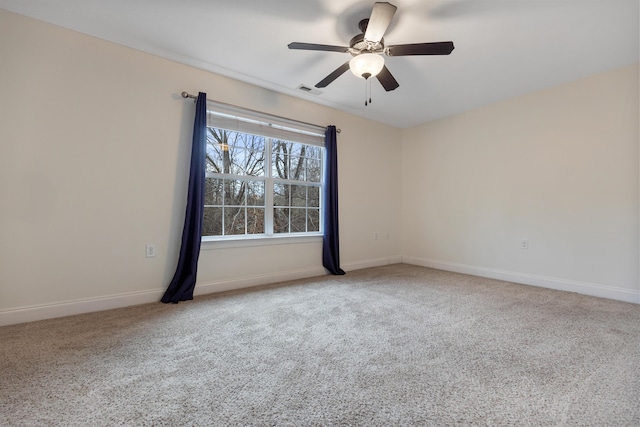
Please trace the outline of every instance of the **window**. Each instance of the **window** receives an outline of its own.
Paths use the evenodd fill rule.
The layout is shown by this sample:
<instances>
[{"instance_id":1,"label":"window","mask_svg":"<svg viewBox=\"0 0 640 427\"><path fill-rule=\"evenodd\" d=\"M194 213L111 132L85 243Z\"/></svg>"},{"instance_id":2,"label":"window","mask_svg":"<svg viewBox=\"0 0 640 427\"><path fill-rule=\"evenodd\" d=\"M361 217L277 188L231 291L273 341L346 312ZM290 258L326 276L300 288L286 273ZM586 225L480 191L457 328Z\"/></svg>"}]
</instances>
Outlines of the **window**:
<instances>
[{"instance_id":1,"label":"window","mask_svg":"<svg viewBox=\"0 0 640 427\"><path fill-rule=\"evenodd\" d=\"M323 136L316 131L311 133L259 121L229 115L225 112L211 111L208 116L204 213L202 236L226 239L244 236L261 237L319 234L322 230L321 225L322 194L324 158Z\"/></svg>"}]
</instances>

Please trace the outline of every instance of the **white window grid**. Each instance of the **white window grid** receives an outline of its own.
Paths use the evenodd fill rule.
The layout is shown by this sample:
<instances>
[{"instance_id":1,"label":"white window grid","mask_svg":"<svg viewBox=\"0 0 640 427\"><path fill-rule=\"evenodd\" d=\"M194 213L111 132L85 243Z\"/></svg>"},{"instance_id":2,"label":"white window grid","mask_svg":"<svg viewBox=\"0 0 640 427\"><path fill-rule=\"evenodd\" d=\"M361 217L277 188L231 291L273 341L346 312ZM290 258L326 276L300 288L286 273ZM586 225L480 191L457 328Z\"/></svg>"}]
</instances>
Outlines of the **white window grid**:
<instances>
[{"instance_id":1,"label":"white window grid","mask_svg":"<svg viewBox=\"0 0 640 427\"><path fill-rule=\"evenodd\" d=\"M245 209L245 235L224 234L225 226L225 215L222 215L221 235L203 237L218 239L227 239L247 237L260 237L291 236L300 235L304 236L315 235L323 235L323 220L324 178L325 156L324 147L313 146L321 149L319 159L323 168L320 174L320 181L293 180L273 177L272 160L273 143L280 140L276 138L265 137L265 176L239 175L226 173L206 172L206 178L226 179L228 180L264 182L264 206L246 205L225 205L225 197L222 198L222 205L207 205L203 207L237 207ZM291 209L319 209L319 225L318 230L294 233L274 233L274 210L281 207ZM317 188L319 195L318 206L309 206L308 197L304 206L291 206L291 200L288 206L274 206L274 189L276 184L292 185ZM258 234L246 234L248 217L246 210L252 208L264 208L265 214L264 233ZM291 216L289 216L289 229L290 227ZM286 141L295 143L304 144L294 141ZM306 157L304 159L316 159ZM247 196L245 192L245 202Z\"/></svg>"}]
</instances>

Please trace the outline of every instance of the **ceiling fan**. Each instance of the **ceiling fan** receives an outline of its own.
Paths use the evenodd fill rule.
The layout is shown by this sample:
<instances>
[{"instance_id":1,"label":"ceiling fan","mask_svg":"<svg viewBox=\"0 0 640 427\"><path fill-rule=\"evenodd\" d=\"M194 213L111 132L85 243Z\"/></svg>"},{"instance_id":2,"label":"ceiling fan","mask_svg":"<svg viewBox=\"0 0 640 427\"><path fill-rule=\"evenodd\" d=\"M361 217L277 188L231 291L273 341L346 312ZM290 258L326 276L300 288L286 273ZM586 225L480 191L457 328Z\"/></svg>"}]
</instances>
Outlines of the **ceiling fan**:
<instances>
[{"instance_id":1,"label":"ceiling fan","mask_svg":"<svg viewBox=\"0 0 640 427\"><path fill-rule=\"evenodd\" d=\"M395 45L385 46L383 36L390 24L396 11L397 7L387 2L375 2L370 18L361 20L358 25L361 33L352 38L348 47L330 45L294 42L288 45L289 49L324 51L349 53L354 57L335 70L314 86L318 88L323 88L327 86L349 69L358 77L366 79L375 76L387 92L399 87L398 83L385 65L383 56L434 55L449 55L455 47L452 41Z\"/></svg>"}]
</instances>

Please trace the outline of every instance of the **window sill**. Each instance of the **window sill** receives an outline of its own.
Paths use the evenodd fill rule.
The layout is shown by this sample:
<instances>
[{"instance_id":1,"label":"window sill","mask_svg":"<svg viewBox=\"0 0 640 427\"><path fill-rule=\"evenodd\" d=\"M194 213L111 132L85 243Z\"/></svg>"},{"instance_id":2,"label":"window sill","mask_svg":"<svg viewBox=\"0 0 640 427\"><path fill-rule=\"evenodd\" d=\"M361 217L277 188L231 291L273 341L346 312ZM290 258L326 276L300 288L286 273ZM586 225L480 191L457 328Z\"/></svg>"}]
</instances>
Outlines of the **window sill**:
<instances>
[{"instance_id":1,"label":"window sill","mask_svg":"<svg viewBox=\"0 0 640 427\"><path fill-rule=\"evenodd\" d=\"M293 244L321 243L323 238L322 234L306 234L304 235L265 236L244 236L220 238L212 237L203 237L201 241L201 250L207 250L231 248L267 246Z\"/></svg>"}]
</instances>

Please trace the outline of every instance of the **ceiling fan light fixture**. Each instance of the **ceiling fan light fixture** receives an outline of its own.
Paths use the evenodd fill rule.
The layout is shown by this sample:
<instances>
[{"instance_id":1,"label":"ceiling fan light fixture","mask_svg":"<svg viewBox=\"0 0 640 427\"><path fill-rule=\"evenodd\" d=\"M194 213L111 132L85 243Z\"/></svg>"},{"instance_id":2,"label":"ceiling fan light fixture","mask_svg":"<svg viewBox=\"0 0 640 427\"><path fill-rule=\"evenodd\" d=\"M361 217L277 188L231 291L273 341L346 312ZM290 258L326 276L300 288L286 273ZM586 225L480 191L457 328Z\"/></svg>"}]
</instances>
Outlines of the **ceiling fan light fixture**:
<instances>
[{"instance_id":1,"label":"ceiling fan light fixture","mask_svg":"<svg viewBox=\"0 0 640 427\"><path fill-rule=\"evenodd\" d=\"M399 87L398 83L385 65L383 56L443 55L449 55L454 48L453 41L417 43L386 46L383 37L390 25L397 10L397 7L387 2L375 2L369 18L361 20L358 27L362 33L358 34L351 39L348 46L339 46L310 43L293 42L288 45L288 49L349 53L354 57L345 62L315 85L316 88L325 88L349 69L359 78L365 79L366 85L370 90L372 76L376 78L387 93Z\"/></svg>"},{"instance_id":2,"label":"ceiling fan light fixture","mask_svg":"<svg viewBox=\"0 0 640 427\"><path fill-rule=\"evenodd\" d=\"M349 67L353 74L360 78L368 79L369 77L373 77L380 73L384 66L384 58L378 54L370 53L362 53L351 59L349 63Z\"/></svg>"}]
</instances>

